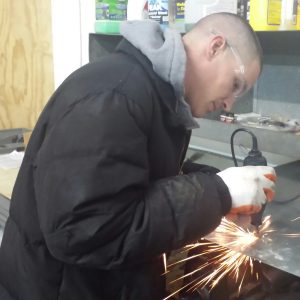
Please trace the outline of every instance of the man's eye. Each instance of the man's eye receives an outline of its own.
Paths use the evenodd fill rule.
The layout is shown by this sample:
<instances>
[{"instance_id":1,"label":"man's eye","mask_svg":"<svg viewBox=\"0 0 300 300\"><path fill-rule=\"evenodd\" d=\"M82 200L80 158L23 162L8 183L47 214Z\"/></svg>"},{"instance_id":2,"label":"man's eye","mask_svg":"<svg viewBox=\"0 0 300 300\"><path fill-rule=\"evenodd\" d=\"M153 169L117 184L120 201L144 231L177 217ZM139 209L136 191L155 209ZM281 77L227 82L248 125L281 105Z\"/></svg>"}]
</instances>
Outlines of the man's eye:
<instances>
[{"instance_id":1,"label":"man's eye","mask_svg":"<svg viewBox=\"0 0 300 300\"><path fill-rule=\"evenodd\" d=\"M233 88L233 95L236 97L241 97L244 93L246 90L247 86L245 81L244 81L240 78L236 77L234 80L232 90Z\"/></svg>"},{"instance_id":2,"label":"man's eye","mask_svg":"<svg viewBox=\"0 0 300 300\"><path fill-rule=\"evenodd\" d=\"M234 80L233 87L233 93L236 95L240 93L238 92L241 92L242 85L240 81L240 79L239 81L236 77Z\"/></svg>"}]
</instances>

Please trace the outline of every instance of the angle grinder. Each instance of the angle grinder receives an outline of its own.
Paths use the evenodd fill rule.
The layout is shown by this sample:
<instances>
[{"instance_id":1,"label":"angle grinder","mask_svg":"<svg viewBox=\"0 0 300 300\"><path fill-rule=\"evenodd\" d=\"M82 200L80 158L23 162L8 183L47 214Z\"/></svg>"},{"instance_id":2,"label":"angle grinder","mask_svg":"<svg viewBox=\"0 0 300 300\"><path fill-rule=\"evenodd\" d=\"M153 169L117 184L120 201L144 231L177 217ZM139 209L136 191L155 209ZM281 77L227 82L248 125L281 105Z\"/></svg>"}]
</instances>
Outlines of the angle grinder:
<instances>
[{"instance_id":1,"label":"angle grinder","mask_svg":"<svg viewBox=\"0 0 300 300\"><path fill-rule=\"evenodd\" d=\"M246 132L252 136L252 148L249 152L248 154L243 161L243 166L251 165L252 166L267 166L267 161L266 159L258 149L257 139L255 135L250 131L244 128L239 128L232 133L231 138L231 148L232 156L235 166L238 166L237 159L236 161L234 150L234 145L233 140L236 133L241 132ZM259 233L259 228L262 224L263 215L265 210L266 204L264 204L259 212L251 215L251 225L253 225L256 231L256 233Z\"/></svg>"}]
</instances>

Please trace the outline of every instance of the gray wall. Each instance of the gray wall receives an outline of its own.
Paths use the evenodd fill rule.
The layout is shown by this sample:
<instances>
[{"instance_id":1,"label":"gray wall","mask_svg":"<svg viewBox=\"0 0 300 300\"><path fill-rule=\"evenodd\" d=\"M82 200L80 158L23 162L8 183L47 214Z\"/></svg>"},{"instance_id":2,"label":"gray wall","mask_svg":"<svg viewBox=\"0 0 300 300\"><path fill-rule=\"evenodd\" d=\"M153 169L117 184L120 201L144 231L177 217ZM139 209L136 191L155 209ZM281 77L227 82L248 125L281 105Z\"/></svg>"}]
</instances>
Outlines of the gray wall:
<instances>
[{"instance_id":1,"label":"gray wall","mask_svg":"<svg viewBox=\"0 0 300 300\"><path fill-rule=\"evenodd\" d=\"M295 118L300 119L300 58L296 56L285 56L279 55L275 56L266 56L262 74L256 86L254 96L253 111L262 114L266 114L276 116L281 116L284 118Z\"/></svg>"}]
</instances>

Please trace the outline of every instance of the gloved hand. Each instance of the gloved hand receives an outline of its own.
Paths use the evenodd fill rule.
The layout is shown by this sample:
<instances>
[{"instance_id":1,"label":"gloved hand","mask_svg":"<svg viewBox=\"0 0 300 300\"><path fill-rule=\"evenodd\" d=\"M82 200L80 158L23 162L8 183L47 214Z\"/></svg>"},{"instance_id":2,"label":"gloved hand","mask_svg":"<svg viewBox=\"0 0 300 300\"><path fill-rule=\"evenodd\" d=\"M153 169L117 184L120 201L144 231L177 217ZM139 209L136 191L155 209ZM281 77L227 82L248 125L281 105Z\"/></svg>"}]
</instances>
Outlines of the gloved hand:
<instances>
[{"instance_id":1,"label":"gloved hand","mask_svg":"<svg viewBox=\"0 0 300 300\"><path fill-rule=\"evenodd\" d=\"M262 206L266 201L270 201L274 198L275 194L274 190L276 178L275 170L271 167L267 166L244 166L242 167L232 167L217 173L228 187L232 200L232 207L229 214L251 214L259 212Z\"/></svg>"}]
</instances>

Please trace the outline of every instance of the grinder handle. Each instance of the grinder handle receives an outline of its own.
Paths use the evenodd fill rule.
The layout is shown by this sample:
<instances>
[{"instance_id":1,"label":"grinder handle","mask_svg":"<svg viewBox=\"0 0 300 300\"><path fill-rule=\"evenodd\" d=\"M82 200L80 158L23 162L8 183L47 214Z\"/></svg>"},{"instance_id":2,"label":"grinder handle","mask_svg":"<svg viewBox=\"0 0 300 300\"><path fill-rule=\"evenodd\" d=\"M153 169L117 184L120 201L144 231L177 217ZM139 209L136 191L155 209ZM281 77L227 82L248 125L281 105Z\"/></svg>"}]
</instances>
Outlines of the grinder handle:
<instances>
[{"instance_id":1,"label":"grinder handle","mask_svg":"<svg viewBox=\"0 0 300 300\"><path fill-rule=\"evenodd\" d=\"M260 227L258 226L262 225L262 220L264 212L266 206L266 202L264 205L263 203L261 210L257 213L251 215L251 224L256 227Z\"/></svg>"},{"instance_id":2,"label":"grinder handle","mask_svg":"<svg viewBox=\"0 0 300 300\"><path fill-rule=\"evenodd\" d=\"M265 157L263 156L262 155L260 151L256 149L254 150L252 149L249 153L247 157L244 159L243 164L244 166L248 165L259 166L267 166L267 161ZM266 204L267 203L263 204L261 210L257 213L251 215L251 224L258 228L262 223L263 216L266 205Z\"/></svg>"}]
</instances>

